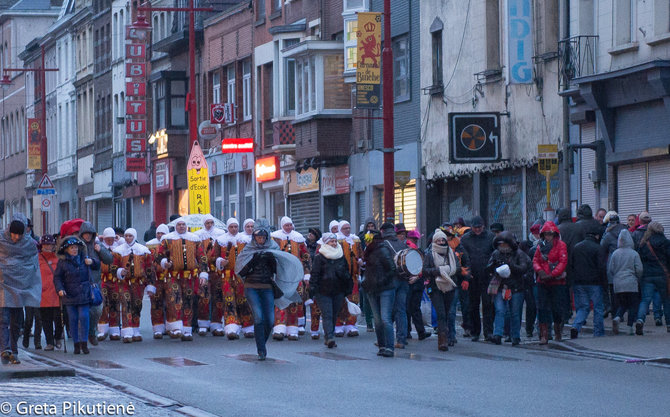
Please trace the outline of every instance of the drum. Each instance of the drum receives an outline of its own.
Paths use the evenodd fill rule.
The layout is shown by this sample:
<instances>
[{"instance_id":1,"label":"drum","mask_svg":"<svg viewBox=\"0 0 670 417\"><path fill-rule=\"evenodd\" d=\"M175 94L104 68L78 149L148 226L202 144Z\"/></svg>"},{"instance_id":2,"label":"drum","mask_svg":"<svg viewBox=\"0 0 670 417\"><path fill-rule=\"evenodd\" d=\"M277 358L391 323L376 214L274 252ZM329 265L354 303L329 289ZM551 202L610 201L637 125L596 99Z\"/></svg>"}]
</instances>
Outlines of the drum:
<instances>
[{"instance_id":1,"label":"drum","mask_svg":"<svg viewBox=\"0 0 670 417\"><path fill-rule=\"evenodd\" d=\"M423 259L421 253L415 249L409 248L398 252L396 259L396 264L398 268L401 272L410 276L415 276L420 274L422 270L423 266Z\"/></svg>"}]
</instances>

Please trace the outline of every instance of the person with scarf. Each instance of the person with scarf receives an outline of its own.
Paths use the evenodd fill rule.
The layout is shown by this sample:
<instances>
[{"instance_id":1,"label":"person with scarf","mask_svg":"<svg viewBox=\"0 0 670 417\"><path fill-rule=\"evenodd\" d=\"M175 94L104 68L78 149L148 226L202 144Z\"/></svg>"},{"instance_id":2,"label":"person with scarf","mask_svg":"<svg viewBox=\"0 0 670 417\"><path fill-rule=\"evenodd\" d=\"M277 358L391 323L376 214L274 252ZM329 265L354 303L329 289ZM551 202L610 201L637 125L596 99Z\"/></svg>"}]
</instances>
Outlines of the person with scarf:
<instances>
[{"instance_id":1,"label":"person with scarf","mask_svg":"<svg viewBox=\"0 0 670 417\"><path fill-rule=\"evenodd\" d=\"M239 339L240 331L248 338L253 337L253 329L252 312L244 295L244 284L235 273L236 257L243 249L247 242L239 231L237 219L231 218L227 221L227 233L219 235L216 239L213 248L209 253L209 259L217 267L215 272L217 285L211 288L214 299L212 314L212 333L216 336L226 335L229 340Z\"/></svg>"},{"instance_id":2,"label":"person with scarf","mask_svg":"<svg viewBox=\"0 0 670 417\"><path fill-rule=\"evenodd\" d=\"M394 357L394 346L393 311L395 302L396 282L399 278L391 247L385 242L380 232L375 230L369 232L365 235L366 247L363 258L365 267L365 274L361 286L365 291L374 316L374 328L377 338L378 356L389 357Z\"/></svg>"},{"instance_id":3,"label":"person with scarf","mask_svg":"<svg viewBox=\"0 0 670 417\"><path fill-rule=\"evenodd\" d=\"M281 310L302 299L297 292L297 288L302 279L303 264L296 257L280 249L279 245L270 238L269 226L266 220L262 219L255 222L251 243L247 244L237 258L234 271L244 282L245 295L253 311L254 327L254 336L259 360L264 361L267 355L266 343L273 329L275 309Z\"/></svg>"},{"instance_id":4,"label":"person with scarf","mask_svg":"<svg viewBox=\"0 0 670 417\"><path fill-rule=\"evenodd\" d=\"M428 285L431 301L437 313L438 331L438 349L441 351L448 351L447 326L447 317L451 307L457 285L454 279L460 268L455 252L448 243L446 234L437 228L433 234L431 247L425 252L422 276L429 282Z\"/></svg>"},{"instance_id":5,"label":"person with scarf","mask_svg":"<svg viewBox=\"0 0 670 417\"><path fill-rule=\"evenodd\" d=\"M100 265L101 289L103 301L100 317L97 324L97 341L103 341L109 333L110 340L120 340L121 304L123 282L112 272L113 256L113 251L118 245L116 241L116 235L114 231L110 226L103 230L102 240L95 243L99 246L103 261Z\"/></svg>"},{"instance_id":6,"label":"person with scarf","mask_svg":"<svg viewBox=\"0 0 670 417\"><path fill-rule=\"evenodd\" d=\"M53 281L53 276L58 262L58 258L55 253L56 245L56 241L53 235L45 234L40 238L39 253L39 261L42 285L42 290L40 306L40 314L42 325L46 340L45 351L53 351L55 347L59 349L62 347L63 333L63 325L58 295L56 292ZM35 336L41 338L41 334Z\"/></svg>"},{"instance_id":7,"label":"person with scarf","mask_svg":"<svg viewBox=\"0 0 670 417\"><path fill-rule=\"evenodd\" d=\"M122 310L123 314L122 321L121 335L124 343L141 342L142 338L140 331L140 318L142 307L142 301L145 289L150 296L156 293L153 263L153 255L147 247L137 242L137 231L133 228L129 228L124 233L124 242L114 249L114 260L112 270L120 281Z\"/></svg>"},{"instance_id":8,"label":"person with scarf","mask_svg":"<svg viewBox=\"0 0 670 417\"><path fill-rule=\"evenodd\" d=\"M454 346L457 342L455 325L456 321L457 305L456 298L460 302L463 313L468 311L469 296L468 292L470 280L470 262L469 257L465 249L461 244L456 232L451 225L447 224L439 228L447 237L447 241L450 247L455 252L456 260L460 267L459 271L453 278L457 286L455 290L454 300L452 300L447 320L448 330L448 346ZM461 327L464 329L464 337L471 327L469 314L463 314Z\"/></svg>"},{"instance_id":9,"label":"person with scarf","mask_svg":"<svg viewBox=\"0 0 670 417\"><path fill-rule=\"evenodd\" d=\"M210 314L210 304L211 298L216 296L213 292L213 287L220 287L220 277L213 262L208 262L208 267L207 271L210 277L208 285L199 286L198 294L197 319L199 336L205 336L211 325ZM215 218L210 214L205 214L203 222L203 228L193 233L201 239L204 253L207 254L212 251L216 238L221 235L227 234L227 232L214 226ZM239 228L237 220L233 218L232 221Z\"/></svg>"},{"instance_id":10,"label":"person with scarf","mask_svg":"<svg viewBox=\"0 0 670 417\"><path fill-rule=\"evenodd\" d=\"M154 263L154 286L156 290L153 294L149 294L151 305L150 312L154 339L162 339L163 335L166 331L165 312L165 308L167 285L167 271L163 270L160 266ZM151 251L152 255L155 259L157 255L157 251L163 236L168 234L169 230L167 224L160 224L156 229L155 238L150 240L146 243L147 248Z\"/></svg>"},{"instance_id":11,"label":"person with scarf","mask_svg":"<svg viewBox=\"0 0 670 417\"><path fill-rule=\"evenodd\" d=\"M338 231L336 235L338 241L343 251L343 255L348 267L349 274L352 280L352 291L347 294L347 299L355 304L359 304L359 295L358 284L360 273L360 267L362 263L363 252L360 239L357 235L351 233L351 226L348 221L343 220L338 223ZM351 315L345 303L337 315L337 320L335 330L335 336L340 337L344 336L355 337L359 335L357 324L357 316Z\"/></svg>"},{"instance_id":12,"label":"person with scarf","mask_svg":"<svg viewBox=\"0 0 670 417\"><path fill-rule=\"evenodd\" d=\"M563 325L566 314L565 310L569 302L569 297L566 279L566 269L568 262L568 252L566 244L561 239L558 227L552 221L546 221L539 232L541 238L533 257L533 268L536 274L537 301L540 333L540 344L548 344L549 326L553 317L555 340L562 340Z\"/></svg>"},{"instance_id":13,"label":"person with scarf","mask_svg":"<svg viewBox=\"0 0 670 417\"><path fill-rule=\"evenodd\" d=\"M183 341L192 341L192 323L194 310L197 306L197 295L200 286L206 286L209 276L206 256L203 249L202 240L195 234L187 231L186 222L180 217L176 222L174 231L164 236L161 240L156 261L163 270L167 270L169 275L166 309L167 321L167 330L172 338L179 338Z\"/></svg>"},{"instance_id":14,"label":"person with scarf","mask_svg":"<svg viewBox=\"0 0 670 417\"><path fill-rule=\"evenodd\" d=\"M90 267L94 262L84 254L85 246L84 242L75 236L69 236L63 239L59 249L60 258L54 273L54 286L67 310L69 325L74 344L74 354L89 353L87 338L89 326L89 306L92 300L91 295Z\"/></svg>"},{"instance_id":15,"label":"person with scarf","mask_svg":"<svg viewBox=\"0 0 670 417\"><path fill-rule=\"evenodd\" d=\"M641 302L639 306L635 328L636 334L643 335L644 320L653 296L656 291L660 294L661 302L664 311L667 330L670 333L670 295L668 292L670 281L670 241L664 236L664 228L662 224L654 221L649 223L639 243L638 251L643 265L643 273L640 281L641 295Z\"/></svg>"},{"instance_id":16,"label":"person with scarf","mask_svg":"<svg viewBox=\"0 0 670 417\"><path fill-rule=\"evenodd\" d=\"M494 299L495 312L494 323L494 331L492 340L496 345L501 345L505 324L505 316L510 315L510 334L513 346L520 344L520 334L521 320L524 298L524 276L530 268L530 257L519 248L513 233L509 231L502 231L494 239L493 244L495 249L487 265L487 272L493 276L488 289Z\"/></svg>"},{"instance_id":17,"label":"person with scarf","mask_svg":"<svg viewBox=\"0 0 670 417\"><path fill-rule=\"evenodd\" d=\"M20 331L20 322L23 307L39 307L41 294L41 278L39 266L37 243L25 232L27 220L23 214L15 214L11 223L0 235L0 353L3 364L20 364L17 345Z\"/></svg>"},{"instance_id":18,"label":"person with scarf","mask_svg":"<svg viewBox=\"0 0 670 417\"><path fill-rule=\"evenodd\" d=\"M354 288L354 283L351 277L350 269L345 257L342 246L338 241L338 236L332 233L325 233L321 238L323 242L313 260L310 281L310 295L318 303L321 313L325 338L325 345L329 348L336 348L335 335L335 321L338 314L347 305L344 301L345 296L350 294Z\"/></svg>"},{"instance_id":19,"label":"person with scarf","mask_svg":"<svg viewBox=\"0 0 670 417\"><path fill-rule=\"evenodd\" d=\"M303 263L303 272L300 277L305 281L309 280L310 259L305 243L305 239L301 234L294 230L294 226L292 221L289 217L283 216L280 222L281 228L270 235L278 245L281 250L294 256ZM273 329L273 339L280 341L287 336L289 340L295 341L299 339L300 329L300 319L304 317L304 308L303 301L299 300L283 309L277 309L275 312L275 325ZM305 294L305 283L302 282L298 287L298 291L301 296Z\"/></svg>"}]
</instances>

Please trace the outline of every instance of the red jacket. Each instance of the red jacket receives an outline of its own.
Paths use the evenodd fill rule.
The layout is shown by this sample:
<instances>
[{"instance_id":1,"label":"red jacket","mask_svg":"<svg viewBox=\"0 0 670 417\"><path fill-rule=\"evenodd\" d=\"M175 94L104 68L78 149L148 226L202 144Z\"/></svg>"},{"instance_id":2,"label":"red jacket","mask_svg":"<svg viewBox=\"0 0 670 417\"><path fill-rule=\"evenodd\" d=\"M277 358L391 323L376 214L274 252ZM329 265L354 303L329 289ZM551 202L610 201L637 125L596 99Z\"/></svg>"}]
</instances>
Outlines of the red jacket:
<instances>
[{"instance_id":1,"label":"red jacket","mask_svg":"<svg viewBox=\"0 0 670 417\"><path fill-rule=\"evenodd\" d=\"M40 252L38 256L42 283L42 290L40 307L59 307L59 299L54 286L53 277L53 273L56 269L58 262L58 257L52 252Z\"/></svg>"},{"instance_id":2,"label":"red jacket","mask_svg":"<svg viewBox=\"0 0 670 417\"><path fill-rule=\"evenodd\" d=\"M541 281L537 280L544 285L562 285L566 284L565 272L568 260L567 250L567 246L560 238L560 233L558 228L553 222L549 221L543 225L539 235L548 232L553 232L555 236L552 243L552 247L545 261L540 249L540 244L537 248L533 258L533 269L538 272L542 270L555 279Z\"/></svg>"}]
</instances>

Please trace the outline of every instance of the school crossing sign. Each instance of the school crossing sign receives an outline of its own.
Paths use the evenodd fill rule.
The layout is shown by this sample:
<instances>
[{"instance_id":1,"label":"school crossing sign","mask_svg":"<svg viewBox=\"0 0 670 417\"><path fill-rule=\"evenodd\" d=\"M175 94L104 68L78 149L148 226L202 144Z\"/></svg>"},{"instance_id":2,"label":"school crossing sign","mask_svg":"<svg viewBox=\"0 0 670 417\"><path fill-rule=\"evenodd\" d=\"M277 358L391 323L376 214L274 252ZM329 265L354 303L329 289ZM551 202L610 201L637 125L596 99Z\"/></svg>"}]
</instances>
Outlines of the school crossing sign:
<instances>
[{"instance_id":1,"label":"school crossing sign","mask_svg":"<svg viewBox=\"0 0 670 417\"><path fill-rule=\"evenodd\" d=\"M187 166L187 172L189 192L189 214L210 214L209 184L208 167L203 153L199 144L196 140L193 145Z\"/></svg>"}]
</instances>

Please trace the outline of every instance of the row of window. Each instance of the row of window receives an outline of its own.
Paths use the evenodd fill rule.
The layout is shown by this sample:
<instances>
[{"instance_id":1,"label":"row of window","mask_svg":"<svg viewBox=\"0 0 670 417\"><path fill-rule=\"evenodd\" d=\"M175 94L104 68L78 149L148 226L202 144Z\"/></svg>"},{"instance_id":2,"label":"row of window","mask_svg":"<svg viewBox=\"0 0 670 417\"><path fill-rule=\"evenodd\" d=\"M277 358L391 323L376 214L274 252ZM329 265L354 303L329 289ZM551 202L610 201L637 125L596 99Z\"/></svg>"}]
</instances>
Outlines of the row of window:
<instances>
[{"instance_id":1,"label":"row of window","mask_svg":"<svg viewBox=\"0 0 670 417\"><path fill-rule=\"evenodd\" d=\"M25 151L26 147L26 136L27 126L24 108L19 109L14 112L5 115L2 119L0 124L2 131L3 145L0 149L3 157L10 156L17 153Z\"/></svg>"},{"instance_id":2,"label":"row of window","mask_svg":"<svg viewBox=\"0 0 670 417\"><path fill-rule=\"evenodd\" d=\"M224 67L223 71L218 70L211 72L212 103L222 103L222 82L225 82L226 88L226 102L235 106L236 120L240 117L245 121L251 119L252 115L251 80L251 60L248 59L243 61L234 63ZM241 108L237 105L238 101L236 87L239 81L237 74L237 70L241 70L242 98ZM221 80L223 75L225 75L225 79Z\"/></svg>"}]
</instances>

